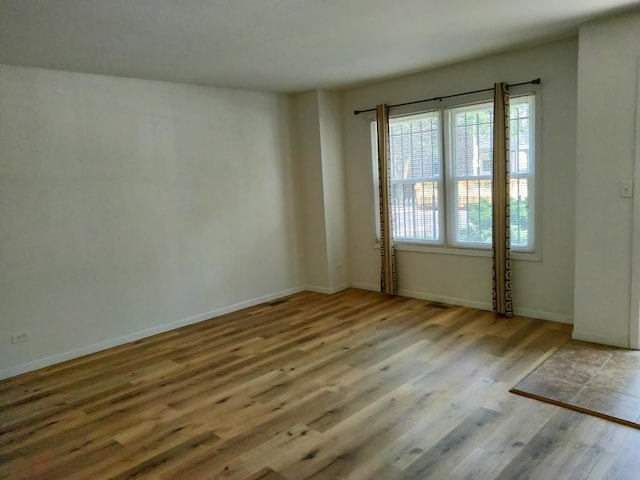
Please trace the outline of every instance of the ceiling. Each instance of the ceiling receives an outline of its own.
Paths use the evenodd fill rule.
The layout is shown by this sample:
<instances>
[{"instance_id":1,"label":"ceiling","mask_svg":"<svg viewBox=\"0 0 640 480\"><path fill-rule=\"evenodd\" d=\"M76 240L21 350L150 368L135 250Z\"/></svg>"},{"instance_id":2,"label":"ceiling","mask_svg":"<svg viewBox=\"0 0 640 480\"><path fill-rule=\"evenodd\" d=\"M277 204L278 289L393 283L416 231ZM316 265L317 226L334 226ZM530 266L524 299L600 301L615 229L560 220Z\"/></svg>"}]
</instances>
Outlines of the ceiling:
<instances>
[{"instance_id":1,"label":"ceiling","mask_svg":"<svg viewBox=\"0 0 640 480\"><path fill-rule=\"evenodd\" d=\"M259 90L290 92L318 88L333 88L422 70L478 56L575 34L579 24L589 19L640 5L639 0L266 0L0 0L0 63L130 77Z\"/></svg>"}]
</instances>

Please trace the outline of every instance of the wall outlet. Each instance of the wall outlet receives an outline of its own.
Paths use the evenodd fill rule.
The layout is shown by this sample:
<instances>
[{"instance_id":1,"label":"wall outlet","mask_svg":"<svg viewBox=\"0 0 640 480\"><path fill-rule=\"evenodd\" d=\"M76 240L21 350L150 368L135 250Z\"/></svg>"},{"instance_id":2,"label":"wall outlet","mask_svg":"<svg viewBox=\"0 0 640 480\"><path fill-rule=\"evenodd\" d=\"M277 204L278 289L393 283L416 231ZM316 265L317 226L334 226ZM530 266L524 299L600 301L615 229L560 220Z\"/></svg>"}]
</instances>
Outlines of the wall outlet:
<instances>
[{"instance_id":1,"label":"wall outlet","mask_svg":"<svg viewBox=\"0 0 640 480\"><path fill-rule=\"evenodd\" d=\"M620 182L620 197L623 198L629 198L633 197L633 182L629 180L624 180Z\"/></svg>"},{"instance_id":2,"label":"wall outlet","mask_svg":"<svg viewBox=\"0 0 640 480\"><path fill-rule=\"evenodd\" d=\"M25 342L31 339L31 335L30 332L26 331L21 331L23 332L17 332L12 335L12 343L15 344L23 342Z\"/></svg>"}]
</instances>

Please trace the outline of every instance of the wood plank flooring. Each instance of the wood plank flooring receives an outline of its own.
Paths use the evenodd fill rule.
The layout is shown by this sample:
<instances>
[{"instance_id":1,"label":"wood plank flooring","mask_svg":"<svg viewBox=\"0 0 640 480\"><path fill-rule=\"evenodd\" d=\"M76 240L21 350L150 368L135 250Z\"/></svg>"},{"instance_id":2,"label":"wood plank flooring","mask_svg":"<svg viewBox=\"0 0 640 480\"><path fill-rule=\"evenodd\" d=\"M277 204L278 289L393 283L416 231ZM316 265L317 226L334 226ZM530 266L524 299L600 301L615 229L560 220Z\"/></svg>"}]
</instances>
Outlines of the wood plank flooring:
<instances>
[{"instance_id":1,"label":"wood plank flooring","mask_svg":"<svg viewBox=\"0 0 640 480\"><path fill-rule=\"evenodd\" d=\"M525 318L503 319L487 312L352 289L329 296L307 292L238 312L0 382L0 479L251 479L255 480L344 479L637 479L640 468L640 431L508 393L513 385L570 338L570 326Z\"/></svg>"}]
</instances>

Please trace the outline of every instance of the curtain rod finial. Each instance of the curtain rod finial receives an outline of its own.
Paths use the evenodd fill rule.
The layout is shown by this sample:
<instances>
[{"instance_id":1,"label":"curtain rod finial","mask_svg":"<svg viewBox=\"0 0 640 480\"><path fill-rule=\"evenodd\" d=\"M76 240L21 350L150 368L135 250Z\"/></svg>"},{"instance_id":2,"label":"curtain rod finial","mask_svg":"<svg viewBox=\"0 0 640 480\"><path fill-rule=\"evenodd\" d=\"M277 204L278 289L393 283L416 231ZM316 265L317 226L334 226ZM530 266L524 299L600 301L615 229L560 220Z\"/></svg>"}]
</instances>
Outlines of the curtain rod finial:
<instances>
[{"instance_id":1,"label":"curtain rod finial","mask_svg":"<svg viewBox=\"0 0 640 480\"><path fill-rule=\"evenodd\" d=\"M532 80L531 84L537 85L541 83L541 78L539 78Z\"/></svg>"}]
</instances>

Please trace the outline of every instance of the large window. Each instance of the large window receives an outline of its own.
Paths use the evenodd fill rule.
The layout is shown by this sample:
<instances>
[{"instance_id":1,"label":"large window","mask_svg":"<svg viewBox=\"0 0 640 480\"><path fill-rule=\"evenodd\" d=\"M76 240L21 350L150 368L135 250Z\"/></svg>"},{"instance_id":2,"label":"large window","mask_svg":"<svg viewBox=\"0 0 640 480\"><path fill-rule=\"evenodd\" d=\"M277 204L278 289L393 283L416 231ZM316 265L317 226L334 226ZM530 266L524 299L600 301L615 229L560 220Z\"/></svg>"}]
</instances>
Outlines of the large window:
<instances>
[{"instance_id":1,"label":"large window","mask_svg":"<svg viewBox=\"0 0 640 480\"><path fill-rule=\"evenodd\" d=\"M391 205L393 218L394 238L400 242L432 244L463 248L489 249L492 242L492 181L493 103L488 102L390 118ZM510 202L512 248L517 251L534 251L534 168L535 164L534 145L534 95L511 97L510 106Z\"/></svg>"}]
</instances>

